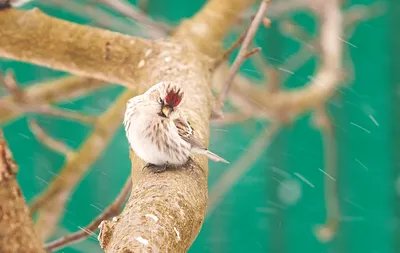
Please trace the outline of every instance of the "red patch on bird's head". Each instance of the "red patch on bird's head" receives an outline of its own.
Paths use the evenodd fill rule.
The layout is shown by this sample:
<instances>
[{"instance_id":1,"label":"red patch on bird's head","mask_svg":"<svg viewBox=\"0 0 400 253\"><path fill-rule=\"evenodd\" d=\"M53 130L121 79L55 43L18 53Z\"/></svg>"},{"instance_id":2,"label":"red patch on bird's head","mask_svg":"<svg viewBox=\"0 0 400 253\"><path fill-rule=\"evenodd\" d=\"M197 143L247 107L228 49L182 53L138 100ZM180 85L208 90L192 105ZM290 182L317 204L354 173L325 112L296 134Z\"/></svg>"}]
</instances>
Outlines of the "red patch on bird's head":
<instances>
[{"instance_id":1,"label":"red patch on bird's head","mask_svg":"<svg viewBox=\"0 0 400 253\"><path fill-rule=\"evenodd\" d=\"M182 95L180 91L176 92L177 91L169 91L166 96L165 99L165 103L173 107L175 107L179 105L181 103L182 99Z\"/></svg>"}]
</instances>

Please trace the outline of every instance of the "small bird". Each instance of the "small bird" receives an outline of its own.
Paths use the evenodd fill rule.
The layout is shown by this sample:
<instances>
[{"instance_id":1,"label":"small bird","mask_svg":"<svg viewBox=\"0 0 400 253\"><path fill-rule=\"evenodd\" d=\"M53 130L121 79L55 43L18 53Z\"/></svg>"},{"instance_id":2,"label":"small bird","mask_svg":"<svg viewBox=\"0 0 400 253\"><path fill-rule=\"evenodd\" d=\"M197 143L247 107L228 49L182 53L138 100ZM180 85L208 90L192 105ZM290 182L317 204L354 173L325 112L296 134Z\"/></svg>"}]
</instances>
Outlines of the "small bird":
<instances>
[{"instance_id":1,"label":"small bird","mask_svg":"<svg viewBox=\"0 0 400 253\"><path fill-rule=\"evenodd\" d=\"M195 131L188 120L181 113L180 108L184 97L184 93L180 84L164 81L154 85L143 94L132 98L128 100L123 123L128 141L133 151L143 160L147 163L145 167L156 173L165 171L169 165L176 166L185 164L189 159L191 153L204 155L214 161L219 162L230 163L229 162L208 150L194 135Z\"/></svg>"}]
</instances>

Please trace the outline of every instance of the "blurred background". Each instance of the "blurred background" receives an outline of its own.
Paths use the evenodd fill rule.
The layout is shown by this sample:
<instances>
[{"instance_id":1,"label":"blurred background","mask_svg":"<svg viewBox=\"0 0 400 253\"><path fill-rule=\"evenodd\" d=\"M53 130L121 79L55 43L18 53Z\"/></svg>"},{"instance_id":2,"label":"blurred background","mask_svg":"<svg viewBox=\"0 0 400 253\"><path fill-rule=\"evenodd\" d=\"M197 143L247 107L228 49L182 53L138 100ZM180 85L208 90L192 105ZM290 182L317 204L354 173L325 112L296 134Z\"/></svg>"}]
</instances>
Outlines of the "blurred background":
<instances>
[{"instance_id":1,"label":"blurred background","mask_svg":"<svg viewBox=\"0 0 400 253\"><path fill-rule=\"evenodd\" d=\"M300 115L289 124L268 135L265 131L271 125L266 117L257 115L224 122L214 122L211 126L210 149L230 161L231 166L210 162L209 183L210 205L202 230L191 248L190 253L236 252L319 253L323 252L380 253L400 252L399 202L400 184L398 155L399 149L399 118L400 52L400 1L344 0L342 10L346 22L343 28L343 63L346 73L334 97L327 101L324 116L331 115L326 128L318 127L314 122L317 115L313 112ZM291 0L274 0L272 5L293 6L280 11L269 10L267 15L272 21L270 28L260 27L254 44L262 48L261 54L243 63L240 73L254 85L262 87L271 77L268 73L278 75L280 87L293 88L306 85L318 69L318 47L319 21L311 11L295 6ZM44 191L67 162L64 155L49 148L32 131L28 119L34 119L45 133L79 151L97 127L75 120L30 113L19 113L7 118L4 110L0 123L20 170L17 177L28 202ZM92 162L85 163L84 176L66 203L63 216L50 240L81 229L114 200L130 172L128 147L121 121L111 132L108 140L104 140L97 146L99 154ZM109 6L91 1L42 0L26 4L23 9L38 7L47 14L63 19L148 38L158 37L150 28L137 23ZM100 117L110 108L124 88L109 83L82 95L62 97L53 103L60 108ZM202 0L149 0L130 3L140 8L156 21L173 26L196 13L206 1ZM0 59L1 71L13 70L19 86L25 88L66 77L68 74L24 63ZM58 251L67 253L78 252L102 252L95 235L86 240ZM233 27L231 35L226 40L225 48L236 40L256 10L256 6L243 14L243 24ZM233 112L236 104L232 100L225 110ZM7 96L6 90L1 88L1 96Z\"/></svg>"}]
</instances>

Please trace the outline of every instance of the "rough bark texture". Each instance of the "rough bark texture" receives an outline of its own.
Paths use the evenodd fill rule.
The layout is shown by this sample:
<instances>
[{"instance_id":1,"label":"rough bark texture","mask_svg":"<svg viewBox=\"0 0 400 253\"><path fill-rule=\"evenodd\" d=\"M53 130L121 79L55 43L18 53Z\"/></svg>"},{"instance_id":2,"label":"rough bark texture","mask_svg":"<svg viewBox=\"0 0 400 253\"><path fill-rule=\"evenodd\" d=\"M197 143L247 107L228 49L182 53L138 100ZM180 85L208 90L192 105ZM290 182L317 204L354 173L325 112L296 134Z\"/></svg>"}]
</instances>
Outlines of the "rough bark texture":
<instances>
[{"instance_id":1,"label":"rough bark texture","mask_svg":"<svg viewBox=\"0 0 400 253\"><path fill-rule=\"evenodd\" d=\"M0 13L0 56L34 63L84 76L122 84L134 90L126 90L122 96L136 92L142 93L157 82L168 81L182 83L185 93L185 98L182 105L183 112L190 120L198 138L208 145L210 112L213 102L210 88L213 62L221 53L221 42L241 12L254 3L254 0L211 0L205 6L193 19L185 21L171 38L164 40L149 41L95 28L75 24L49 17L36 10L29 11L9 10ZM198 156L181 168L154 175L143 169L144 163L131 152L133 186L131 197L119 218L103 222L101 226L100 243L107 252L186 252L198 234L204 219L207 205L207 182L208 170L207 159Z\"/></svg>"},{"instance_id":2,"label":"rough bark texture","mask_svg":"<svg viewBox=\"0 0 400 253\"><path fill-rule=\"evenodd\" d=\"M22 252L31 253L36 253L45 252L42 247L40 240L37 238L33 228L33 224L23 196L15 178L17 170L17 164L12 160L12 155L4 139L2 131L0 129L0 211L0 252L9 253L18 253Z\"/></svg>"}]
</instances>

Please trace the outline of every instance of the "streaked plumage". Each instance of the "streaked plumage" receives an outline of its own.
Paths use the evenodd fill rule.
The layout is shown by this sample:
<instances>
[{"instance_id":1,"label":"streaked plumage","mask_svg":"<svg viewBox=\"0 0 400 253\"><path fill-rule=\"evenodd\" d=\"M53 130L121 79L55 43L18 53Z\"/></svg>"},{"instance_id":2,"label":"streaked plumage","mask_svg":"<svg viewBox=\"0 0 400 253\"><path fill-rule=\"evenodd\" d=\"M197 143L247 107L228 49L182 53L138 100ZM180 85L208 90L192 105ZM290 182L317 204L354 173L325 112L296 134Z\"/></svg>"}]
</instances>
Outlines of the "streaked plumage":
<instances>
[{"instance_id":1,"label":"streaked plumage","mask_svg":"<svg viewBox=\"0 0 400 253\"><path fill-rule=\"evenodd\" d=\"M124 119L124 125L128 141L132 149L140 158L148 163L150 167L155 167L155 171L159 172L165 170L167 165L181 165L187 162L191 153L195 153L205 155L209 158L217 162L229 162L207 150L201 142L194 136L194 130L187 119L180 113L180 106L184 97L184 93L182 87L177 84L169 82L161 82L156 84L143 94L135 97L128 101Z\"/></svg>"}]
</instances>

